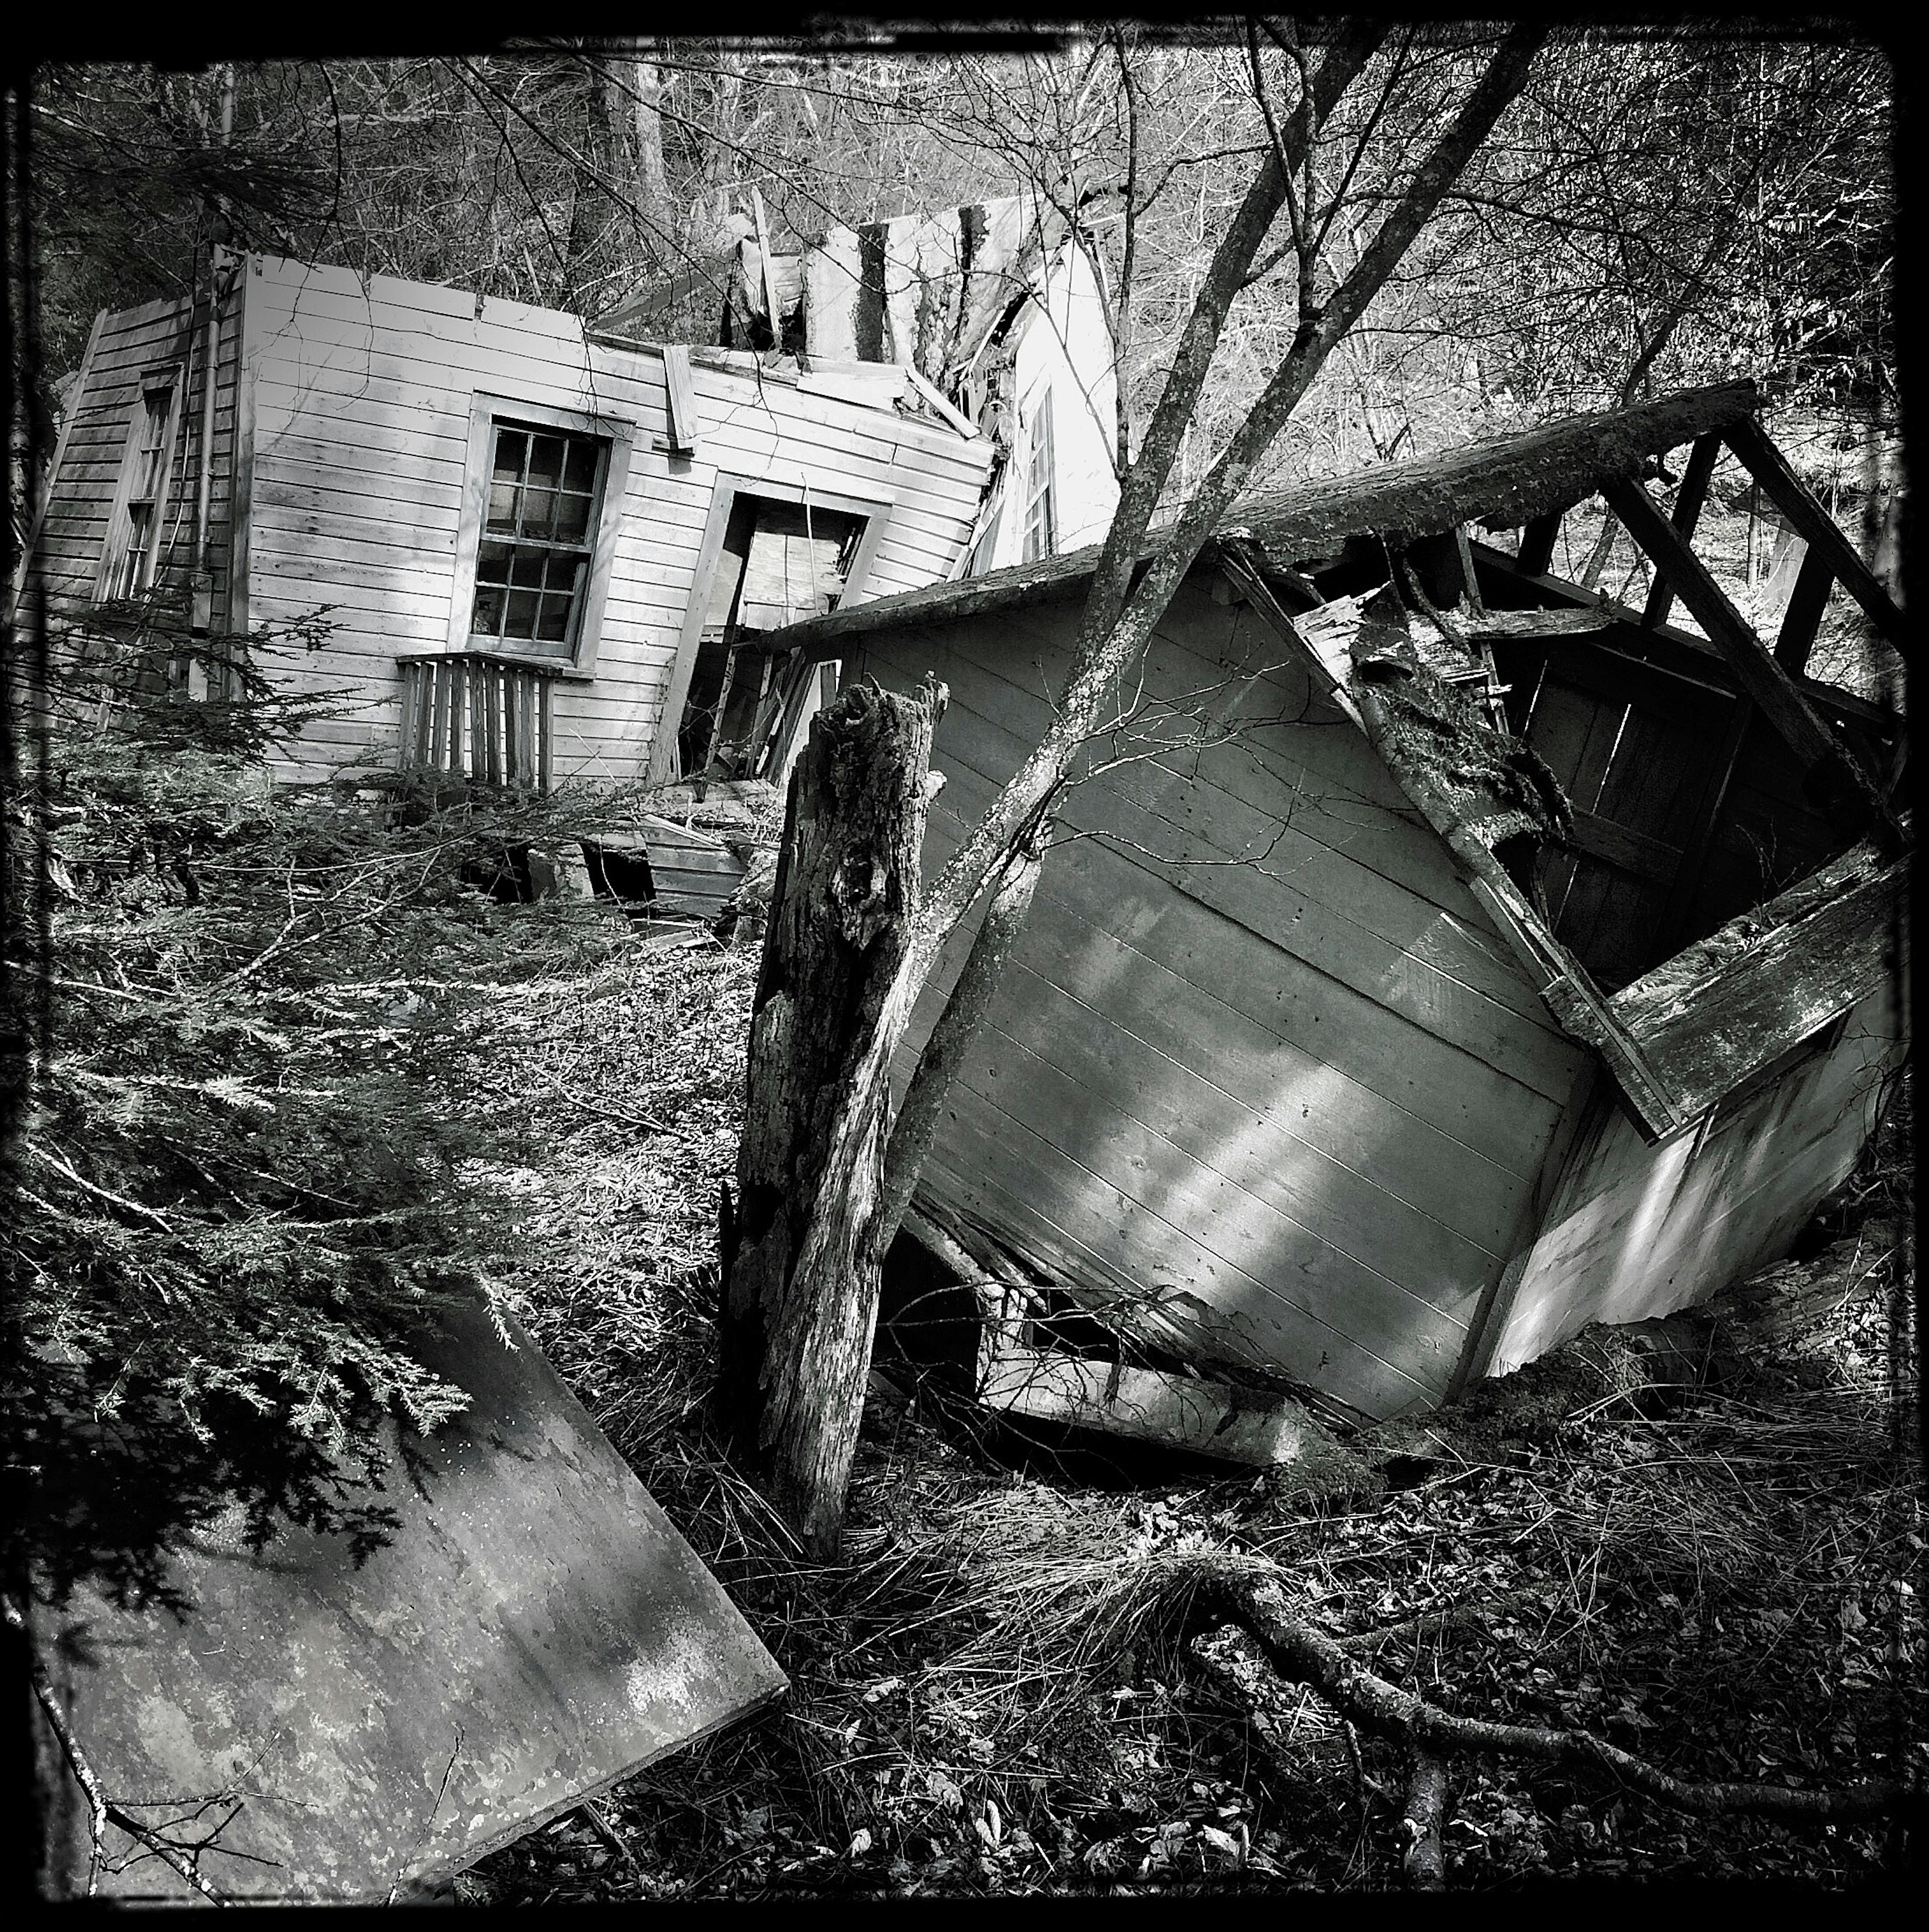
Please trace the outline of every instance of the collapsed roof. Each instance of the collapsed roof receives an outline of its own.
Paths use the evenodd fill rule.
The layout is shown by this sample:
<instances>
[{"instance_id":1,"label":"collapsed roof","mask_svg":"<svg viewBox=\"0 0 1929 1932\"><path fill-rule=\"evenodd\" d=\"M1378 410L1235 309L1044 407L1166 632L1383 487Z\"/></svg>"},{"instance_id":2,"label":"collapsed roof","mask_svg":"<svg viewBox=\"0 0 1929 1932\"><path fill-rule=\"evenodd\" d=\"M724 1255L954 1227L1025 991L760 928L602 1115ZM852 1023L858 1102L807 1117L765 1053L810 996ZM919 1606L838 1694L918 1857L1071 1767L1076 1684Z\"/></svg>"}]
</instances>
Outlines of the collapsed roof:
<instances>
[{"instance_id":1,"label":"collapsed roof","mask_svg":"<svg viewBox=\"0 0 1929 1932\"><path fill-rule=\"evenodd\" d=\"M1628 410L1586 415L1416 460L1251 495L1233 505L1217 528L1206 560L1229 573L1361 729L1458 864L1564 1030L1600 1053L1646 1134L1664 1136L1705 1108L1718 1089L1772 1061L1889 968L1888 926L1900 904L1907 835L1893 802L1904 754L1888 713L1895 750L1883 760L1840 725L1839 694L1805 676L1807 655L1829 585L1838 580L1898 651L1907 650L1903 618L1886 590L1754 423L1760 392L1742 380L1699 388ZM1699 976L1698 1006L1727 1015L1724 1070L1714 1070L1682 1030L1679 1001L1659 998L1643 980L1609 998L1530 902L1502 850L1511 838L1562 836L1565 803L1529 747L1478 728L1472 700L1387 646L1388 611L1426 634L1411 599L1475 659L1485 638L1561 636L1612 624L1696 656L1790 746L1809 790L1867 850L1823 876L1824 902L1850 907L1818 923L1814 894L1777 899ZM1817 593L1798 601L1772 654L1688 547L1696 517L1724 442L1808 544ZM829 658L867 632L988 614L1073 594L1091 577L1100 553L1097 547L838 610L779 633L780 646ZM1655 568L1648 610L1639 614L1544 574L1560 514L1599 493ZM1536 601L1567 608L1487 611L1473 581L1468 525L1523 530L1518 556L1482 551ZM1410 567L1427 549L1458 542L1470 598L1457 620L1442 620ZM1328 596L1301 573L1368 566L1377 556L1381 609ZM1670 517L1641 488L1668 451L1694 445ZM1697 638L1661 622L1677 598L1706 633Z\"/></svg>"},{"instance_id":2,"label":"collapsed roof","mask_svg":"<svg viewBox=\"0 0 1929 1932\"><path fill-rule=\"evenodd\" d=\"M1691 391L1625 411L1584 415L1428 457L1248 495L1231 505L1216 534L1250 542L1275 566L1296 566L1339 553L1349 539L1376 538L1393 548L1473 522L1494 528L1526 524L1584 500L1611 480L1640 478L1657 455L1692 440L1748 422L1762 404L1756 385L1743 380ZM830 640L912 619L925 609L989 610L1026 603L1072 586L1091 575L1101 551L1095 545L957 583L936 585L873 603L849 605L792 630L790 641ZM1151 556L1163 532L1155 525L1142 551Z\"/></svg>"}]
</instances>

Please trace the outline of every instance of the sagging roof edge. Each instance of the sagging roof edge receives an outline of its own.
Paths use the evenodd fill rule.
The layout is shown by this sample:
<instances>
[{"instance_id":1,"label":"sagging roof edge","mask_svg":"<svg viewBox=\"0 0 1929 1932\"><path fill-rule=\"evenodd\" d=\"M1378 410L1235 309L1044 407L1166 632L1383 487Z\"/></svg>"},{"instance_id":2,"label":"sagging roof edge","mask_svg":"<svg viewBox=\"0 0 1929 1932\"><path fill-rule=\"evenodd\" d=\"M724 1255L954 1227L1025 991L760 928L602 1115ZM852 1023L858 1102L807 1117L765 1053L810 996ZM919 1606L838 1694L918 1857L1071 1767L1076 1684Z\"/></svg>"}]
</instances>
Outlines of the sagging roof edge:
<instances>
[{"instance_id":1,"label":"sagging roof edge","mask_svg":"<svg viewBox=\"0 0 1929 1932\"><path fill-rule=\"evenodd\" d=\"M795 360L711 345L669 343L626 334L607 326L607 318L586 319L571 310L502 297L490 297L472 311L478 322L487 320L488 308L525 310L535 315L564 318L577 324L585 347L660 358L666 348L682 350L694 366L722 374L795 388L813 373L831 374L849 369L876 373L882 380L900 364L850 364L816 358L809 368L800 368ZM368 299L379 282L461 298L441 311L446 317L458 315L475 299L471 292L451 284L379 273L365 278L340 264L316 262L262 250L241 250L244 259L296 268L310 274L351 278ZM904 416L890 399L840 394L831 398L855 408L882 413L948 437L966 441L978 432L961 430L923 398L925 412ZM157 319L173 310L190 308L199 296L193 290L182 296L159 298L125 310L103 309L97 315L138 320Z\"/></svg>"},{"instance_id":2,"label":"sagging roof edge","mask_svg":"<svg viewBox=\"0 0 1929 1932\"><path fill-rule=\"evenodd\" d=\"M1560 940L1433 776L1390 742L1384 706L1370 682L1337 680L1265 584L1257 562L1233 538L1224 542L1224 562L1248 592L1251 607L1365 736L1392 779L1452 853L1458 871L1563 1032L1600 1059L1644 1138L1655 1143L1697 1122L1727 1095L1863 998L1892 969L1910 862L1907 854L1886 863L1879 844L1868 838L1756 909L1680 951L1613 996L1603 994L1577 956Z\"/></svg>"},{"instance_id":3,"label":"sagging roof edge","mask_svg":"<svg viewBox=\"0 0 1929 1932\"><path fill-rule=\"evenodd\" d=\"M1755 415L1763 400L1754 383L1745 380L1694 389L1627 410L1584 415L1429 457L1248 496L1231 505L1216 534L1249 539L1273 565L1291 566L1336 552L1349 536L1376 536L1400 544L1472 521L1517 526L1568 508L1595 493L1604 481L1638 476L1649 458ZM772 634L771 643L833 657L840 641L894 623L990 614L1068 592L1092 576L1101 550L1095 545L985 574L850 605ZM1155 554L1161 532L1155 527L1141 549L1141 562Z\"/></svg>"}]
</instances>

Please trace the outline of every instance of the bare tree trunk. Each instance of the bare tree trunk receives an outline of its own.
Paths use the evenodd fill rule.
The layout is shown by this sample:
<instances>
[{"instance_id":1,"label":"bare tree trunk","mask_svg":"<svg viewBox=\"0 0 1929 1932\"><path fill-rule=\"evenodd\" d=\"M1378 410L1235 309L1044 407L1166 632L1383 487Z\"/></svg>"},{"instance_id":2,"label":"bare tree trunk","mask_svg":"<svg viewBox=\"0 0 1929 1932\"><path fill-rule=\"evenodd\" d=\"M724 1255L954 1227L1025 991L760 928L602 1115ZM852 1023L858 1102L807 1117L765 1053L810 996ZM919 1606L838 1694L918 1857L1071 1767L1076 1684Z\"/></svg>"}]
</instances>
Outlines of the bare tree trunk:
<instances>
[{"instance_id":1,"label":"bare tree trunk","mask_svg":"<svg viewBox=\"0 0 1929 1932\"><path fill-rule=\"evenodd\" d=\"M887 1152L883 1200L879 1216L882 1239L887 1244L908 1208L955 1070L977 1033L1029 912L1041 869L1043 832L1021 847L996 890L960 976L923 1052L893 1126Z\"/></svg>"},{"instance_id":2,"label":"bare tree trunk","mask_svg":"<svg viewBox=\"0 0 1929 1932\"><path fill-rule=\"evenodd\" d=\"M877 1263L895 1228L878 1210L891 1064L910 1011L948 936L993 881L1011 882L1014 858L1047 817L1113 682L1144 646L1212 530L1336 344L1358 320L1523 82L1544 28L1515 28L1346 278L1300 322L1292 347L1239 430L1173 524L1142 575L1139 566L1150 520L1194 412L1227 314L1327 113L1370 56L1385 29L1352 22L1328 46L1216 251L1095 566L1058 716L911 913L891 926L889 970L863 973L864 998L836 1027L836 1078L823 1078L827 1023L800 1022L772 949L796 914L774 906L754 1034L740 1227L725 1226L725 1413L757 1420L754 1452L778 1502L818 1550L837 1547L875 1315ZM783 1054L792 1050L823 1073L792 1088L792 1104L811 1100L808 1134L763 1119L764 1094L783 1094ZM894 1161L891 1200L908 1199L921 1156L914 1123ZM792 799L800 863L807 853L805 791ZM919 1105L936 1112L949 1076L940 1064ZM762 1001L777 1010L765 1032Z\"/></svg>"},{"instance_id":3,"label":"bare tree trunk","mask_svg":"<svg viewBox=\"0 0 1929 1932\"><path fill-rule=\"evenodd\" d=\"M647 238L660 254L662 249L660 236L671 232L671 211L665 170L660 101L662 91L661 70L656 63L638 57L630 64L634 93L634 128L636 150L635 180L638 200L645 213L660 226L658 235Z\"/></svg>"},{"instance_id":4,"label":"bare tree trunk","mask_svg":"<svg viewBox=\"0 0 1929 1932\"><path fill-rule=\"evenodd\" d=\"M718 1414L726 1434L815 1554L833 1558L840 1548L845 1496L867 1376L882 1250L895 1229L879 1226L888 1094L867 1076L880 1036L894 1047L906 1015L884 1012L901 962L917 898L932 736L945 701L942 686L909 698L858 685L819 716L793 773L753 1013L736 1204L724 1215Z\"/></svg>"}]
</instances>

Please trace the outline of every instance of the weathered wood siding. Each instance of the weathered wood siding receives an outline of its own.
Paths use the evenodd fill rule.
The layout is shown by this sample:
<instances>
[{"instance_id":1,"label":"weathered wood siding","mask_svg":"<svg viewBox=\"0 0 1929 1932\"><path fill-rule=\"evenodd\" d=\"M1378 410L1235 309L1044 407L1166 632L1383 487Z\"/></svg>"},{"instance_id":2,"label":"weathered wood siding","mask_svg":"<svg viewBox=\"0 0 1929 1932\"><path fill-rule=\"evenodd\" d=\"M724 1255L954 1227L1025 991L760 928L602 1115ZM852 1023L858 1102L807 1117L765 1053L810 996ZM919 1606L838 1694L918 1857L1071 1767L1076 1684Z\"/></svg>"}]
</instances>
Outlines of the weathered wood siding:
<instances>
[{"instance_id":1,"label":"weathered wood siding","mask_svg":"<svg viewBox=\"0 0 1929 1932\"><path fill-rule=\"evenodd\" d=\"M164 586L182 580L194 567L197 489L204 424L207 300L205 291L195 298L159 301L100 317L73 395L35 543L36 559L53 611L69 613L93 601L130 431L141 406L142 372L164 363L183 367L187 381L175 416L160 522L156 584ZM215 361L215 409L210 445L209 554L217 614L226 609L229 587L241 294L237 284L219 306Z\"/></svg>"},{"instance_id":2,"label":"weathered wood siding","mask_svg":"<svg viewBox=\"0 0 1929 1932\"><path fill-rule=\"evenodd\" d=\"M1886 1078L1901 1061L1903 1024L1897 987L1872 993L1844 1016L1837 1043L1721 1105L1698 1126L1658 1146L1646 1145L1624 1112L1598 1097L1570 1151L1541 1233L1528 1254L1487 1372L1507 1373L1595 1322L1621 1323L1661 1316L1700 1301L1781 1253L1825 1196L1848 1174L1873 1127Z\"/></svg>"},{"instance_id":3,"label":"weathered wood siding","mask_svg":"<svg viewBox=\"0 0 1929 1932\"><path fill-rule=\"evenodd\" d=\"M1250 612L1186 588L1149 651L1137 742L1095 742L1094 760L1143 748L1148 730L1213 740L1089 777L1068 790L1030 920L940 1130L920 1195L941 1216L987 1227L1056 1276L1090 1294L1136 1298L1149 1322L1209 1360L1279 1370L1376 1417L1433 1404L1447 1390L1481 1297L1523 1240L1535 1178L1587 1062L1554 1024L1447 859L1352 724L1322 704ZM933 760L948 778L929 822L927 866L941 863L1049 722L1049 692L1063 688L1077 604L1068 599L989 616L869 632L846 669L903 689L931 670L951 688ZM959 935L915 1015L899 1078L935 1019L968 942ZM1156 700L1203 714L1182 721Z\"/></svg>"},{"instance_id":4,"label":"weathered wood siding","mask_svg":"<svg viewBox=\"0 0 1929 1932\"><path fill-rule=\"evenodd\" d=\"M328 648L302 661L304 680L350 694L349 715L314 727L292 776L316 776L334 766L392 764L400 718L397 647L448 649L454 601L469 594L455 568L472 409L478 391L557 410L590 412L633 423L637 436L592 678L561 677L553 694L556 778L631 780L647 768L719 471L864 497L896 496L864 594L879 596L943 578L964 542L981 488L989 446L888 412L799 392L795 386L697 362L692 371L700 424L694 458L670 454L661 354L587 340L576 317L452 290L256 256L249 262L247 361L253 413L247 614L256 626L328 606L335 627Z\"/></svg>"}]
</instances>

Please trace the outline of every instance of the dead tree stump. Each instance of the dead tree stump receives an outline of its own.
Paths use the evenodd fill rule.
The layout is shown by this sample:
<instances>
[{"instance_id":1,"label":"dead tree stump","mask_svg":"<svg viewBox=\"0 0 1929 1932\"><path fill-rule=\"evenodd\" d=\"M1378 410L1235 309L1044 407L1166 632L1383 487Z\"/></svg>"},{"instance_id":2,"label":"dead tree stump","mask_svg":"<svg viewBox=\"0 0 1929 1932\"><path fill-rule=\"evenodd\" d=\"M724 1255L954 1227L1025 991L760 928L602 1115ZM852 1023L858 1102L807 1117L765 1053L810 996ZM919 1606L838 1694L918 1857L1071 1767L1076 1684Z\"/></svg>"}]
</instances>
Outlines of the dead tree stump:
<instances>
[{"instance_id":1,"label":"dead tree stump","mask_svg":"<svg viewBox=\"0 0 1929 1932\"><path fill-rule=\"evenodd\" d=\"M883 1249L891 1232L878 1224L889 1099L888 1083L864 1074L881 1030L895 1039L885 1010L917 902L932 736L945 701L944 687L929 680L921 694L900 697L870 683L850 688L818 716L793 772L753 1010L736 1197L723 1215L717 1417L733 1449L817 1556L834 1556L840 1548L845 1498L868 1372Z\"/></svg>"}]
</instances>

